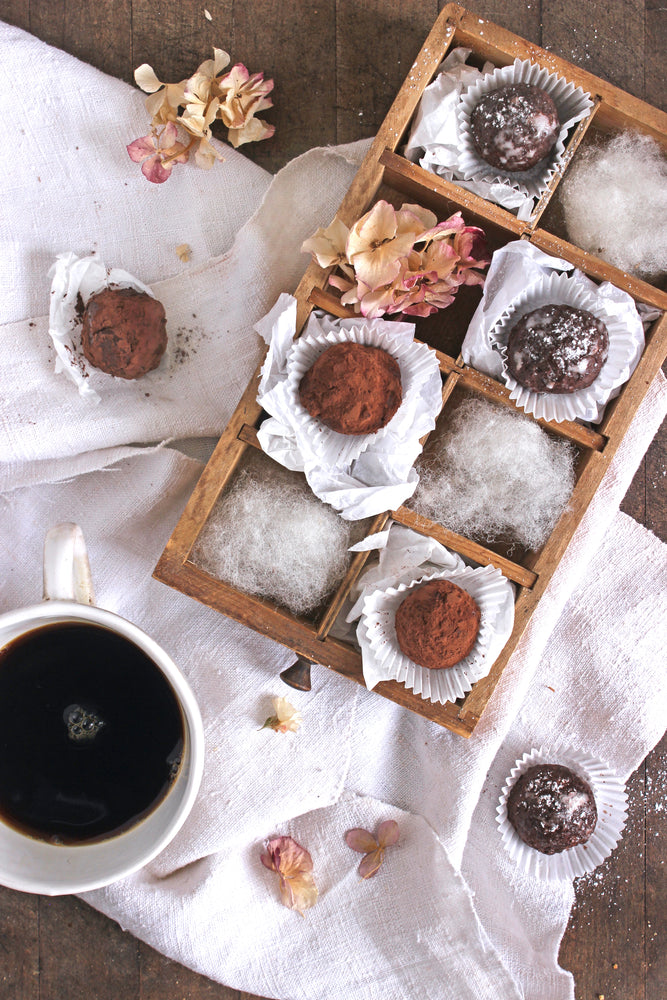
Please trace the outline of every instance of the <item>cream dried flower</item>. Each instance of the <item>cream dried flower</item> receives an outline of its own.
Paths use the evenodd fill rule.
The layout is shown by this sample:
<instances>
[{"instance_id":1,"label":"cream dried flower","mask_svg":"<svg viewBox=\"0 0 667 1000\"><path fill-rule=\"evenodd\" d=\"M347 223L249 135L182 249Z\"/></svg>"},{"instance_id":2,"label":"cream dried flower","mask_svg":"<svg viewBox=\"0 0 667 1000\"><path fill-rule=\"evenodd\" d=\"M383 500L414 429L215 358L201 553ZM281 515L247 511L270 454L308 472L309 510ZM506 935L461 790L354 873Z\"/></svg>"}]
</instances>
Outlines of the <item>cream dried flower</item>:
<instances>
[{"instance_id":1,"label":"cream dried flower","mask_svg":"<svg viewBox=\"0 0 667 1000\"><path fill-rule=\"evenodd\" d=\"M251 75L243 64L236 64L226 75L221 74L231 61L228 52L214 47L214 58L203 61L191 77L177 83L165 83L159 79L151 66L147 64L140 65L134 73L137 85L150 95L146 100L146 107L151 117L151 133L127 146L130 157L139 152L138 144L145 146L160 126L177 125L185 132L189 140L186 146L180 145L184 154L177 159L172 156L168 159L169 169L162 173L153 165L143 172L150 181L161 182L167 179L174 162L185 162L193 151L196 164L207 170L217 161L225 158L211 143L212 136L211 127L215 120L222 120L228 129L228 139L233 146L270 137L274 134L275 128L255 117L256 113L273 105L268 95L273 88L273 80L264 80L262 72ZM156 165L163 164L162 149L158 146L145 154L152 156Z\"/></svg>"},{"instance_id":2,"label":"cream dried flower","mask_svg":"<svg viewBox=\"0 0 667 1000\"><path fill-rule=\"evenodd\" d=\"M291 703L282 697L277 697L273 699L273 705L275 714L267 718L264 724L261 728L269 728L276 732L284 733L291 732L297 732L303 722L301 713L291 705Z\"/></svg>"}]
</instances>

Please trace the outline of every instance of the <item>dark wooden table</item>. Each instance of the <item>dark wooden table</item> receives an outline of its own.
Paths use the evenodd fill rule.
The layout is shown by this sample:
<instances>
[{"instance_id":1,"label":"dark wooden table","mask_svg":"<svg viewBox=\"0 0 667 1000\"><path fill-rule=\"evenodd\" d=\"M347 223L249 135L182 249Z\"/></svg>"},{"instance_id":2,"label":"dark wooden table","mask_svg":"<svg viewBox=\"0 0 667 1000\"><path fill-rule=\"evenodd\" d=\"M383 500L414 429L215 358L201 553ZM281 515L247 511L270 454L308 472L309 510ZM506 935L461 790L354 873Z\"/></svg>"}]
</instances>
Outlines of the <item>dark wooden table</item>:
<instances>
[{"instance_id":1,"label":"dark wooden table","mask_svg":"<svg viewBox=\"0 0 667 1000\"><path fill-rule=\"evenodd\" d=\"M275 79L275 107L265 115L277 128L272 141L243 147L247 156L273 173L294 156L316 145L347 142L374 134L443 4L435 0L244 0L142 0L0 0L0 17L115 76L132 82L134 67L148 61L162 79L177 80L188 76L215 44L231 52L232 58ZM561 964L575 974L577 1000L664 1000L667 994L667 737L631 777L629 823L620 846L605 865L576 884L576 903L561 949ZM0 889L0 1000L240 1000L248 995L212 982L164 958L74 897L50 899ZM468 0L468 8L667 111L667 77L664 70L667 15L659 0L608 0L601 4L567 0ZM623 509L667 541L667 505L664 488L667 465L667 429L663 428L649 450L624 501Z\"/></svg>"}]
</instances>

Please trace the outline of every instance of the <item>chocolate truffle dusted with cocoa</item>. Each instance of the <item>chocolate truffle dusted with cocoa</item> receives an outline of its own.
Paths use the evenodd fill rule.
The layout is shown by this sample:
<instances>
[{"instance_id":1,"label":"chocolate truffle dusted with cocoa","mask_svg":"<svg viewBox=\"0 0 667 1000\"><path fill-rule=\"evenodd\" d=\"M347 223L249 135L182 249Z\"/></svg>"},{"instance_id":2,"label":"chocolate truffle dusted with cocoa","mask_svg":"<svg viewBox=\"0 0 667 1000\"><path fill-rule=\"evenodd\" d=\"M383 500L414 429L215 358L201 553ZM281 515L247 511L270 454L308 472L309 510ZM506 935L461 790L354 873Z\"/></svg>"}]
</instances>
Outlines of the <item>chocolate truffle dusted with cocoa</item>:
<instances>
[{"instance_id":1,"label":"chocolate truffle dusted with cocoa","mask_svg":"<svg viewBox=\"0 0 667 1000\"><path fill-rule=\"evenodd\" d=\"M332 345L324 351L302 378L299 387L299 400L310 415L332 430L345 435L371 434L377 431L390 421L398 409L402 400L402 391L400 369L395 359L381 348L349 342Z\"/></svg>"},{"instance_id":2,"label":"chocolate truffle dusted with cocoa","mask_svg":"<svg viewBox=\"0 0 667 1000\"><path fill-rule=\"evenodd\" d=\"M597 822L597 810L593 792L587 782L565 766L554 764L539 764L531 767L520 776L510 791L507 802L508 819L520 838L528 845L544 854L551 855L587 842L594 830Z\"/></svg>"},{"instance_id":3,"label":"chocolate truffle dusted with cocoa","mask_svg":"<svg viewBox=\"0 0 667 1000\"><path fill-rule=\"evenodd\" d=\"M507 369L519 384L535 392L568 394L590 386L598 376L608 356L609 338L605 324L588 311L561 304L548 304L525 314L510 330L507 347Z\"/></svg>"},{"instance_id":4,"label":"chocolate truffle dusted with cocoa","mask_svg":"<svg viewBox=\"0 0 667 1000\"><path fill-rule=\"evenodd\" d=\"M90 297L83 314L82 345L84 356L95 367L111 375L127 379L139 378L158 366L166 348L167 340L165 311L161 303L147 294L131 288L107 288Z\"/></svg>"},{"instance_id":5,"label":"chocolate truffle dusted with cocoa","mask_svg":"<svg viewBox=\"0 0 667 1000\"><path fill-rule=\"evenodd\" d=\"M403 653L418 665L430 669L441 669L451 667L463 660L472 650L478 634L481 616L479 607L472 597L463 589L449 580L439 579L430 581L411 590L399 606L395 615L395 630L398 643Z\"/></svg>"},{"instance_id":6,"label":"chocolate truffle dusted with cocoa","mask_svg":"<svg viewBox=\"0 0 667 1000\"><path fill-rule=\"evenodd\" d=\"M514 172L527 171L544 159L552 150L558 138L560 127L557 108L551 96L539 87L522 83L518 83L499 88L484 95L471 112L470 133L474 146L481 158L500 170Z\"/></svg>"}]
</instances>

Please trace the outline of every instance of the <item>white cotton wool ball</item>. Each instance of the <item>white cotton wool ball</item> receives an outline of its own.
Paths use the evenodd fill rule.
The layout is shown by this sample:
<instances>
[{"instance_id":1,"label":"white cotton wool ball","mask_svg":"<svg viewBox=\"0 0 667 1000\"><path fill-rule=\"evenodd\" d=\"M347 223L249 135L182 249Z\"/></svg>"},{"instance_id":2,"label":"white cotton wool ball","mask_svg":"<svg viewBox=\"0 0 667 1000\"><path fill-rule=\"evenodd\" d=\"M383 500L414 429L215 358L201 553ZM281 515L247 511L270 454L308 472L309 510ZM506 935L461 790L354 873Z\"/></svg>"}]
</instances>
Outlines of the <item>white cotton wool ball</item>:
<instances>
[{"instance_id":1,"label":"white cotton wool ball","mask_svg":"<svg viewBox=\"0 0 667 1000\"><path fill-rule=\"evenodd\" d=\"M408 504L413 510L451 530L481 542L492 543L502 540L536 550L546 541L569 500L574 486L575 449L568 442L553 438L531 419L501 405L471 397L464 400L449 419L446 411L418 466L420 481L414 496Z\"/></svg>"},{"instance_id":2,"label":"white cotton wool ball","mask_svg":"<svg viewBox=\"0 0 667 1000\"><path fill-rule=\"evenodd\" d=\"M650 137L633 132L622 132L604 143L580 151L565 174L558 189L569 240L583 249L630 273L648 280L654 280L667 273L667 157L658 143Z\"/></svg>"},{"instance_id":3,"label":"white cotton wool ball","mask_svg":"<svg viewBox=\"0 0 667 1000\"><path fill-rule=\"evenodd\" d=\"M289 471L260 455L253 455L246 468L237 475L230 488L221 495L200 535L192 556L193 561L211 575L246 593L270 598L296 614L306 614L318 607L342 580L350 561L351 525L313 495L303 477Z\"/></svg>"}]
</instances>

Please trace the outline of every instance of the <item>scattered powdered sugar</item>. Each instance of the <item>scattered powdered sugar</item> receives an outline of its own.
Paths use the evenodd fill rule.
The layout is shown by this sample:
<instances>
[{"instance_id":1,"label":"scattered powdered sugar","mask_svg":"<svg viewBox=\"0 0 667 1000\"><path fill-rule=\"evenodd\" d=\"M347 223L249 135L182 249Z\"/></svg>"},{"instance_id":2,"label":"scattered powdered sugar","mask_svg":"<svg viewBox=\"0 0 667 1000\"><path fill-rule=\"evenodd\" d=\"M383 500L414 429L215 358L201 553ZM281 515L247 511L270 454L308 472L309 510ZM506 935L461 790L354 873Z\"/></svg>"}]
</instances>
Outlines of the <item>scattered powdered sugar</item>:
<instances>
[{"instance_id":1,"label":"scattered powdered sugar","mask_svg":"<svg viewBox=\"0 0 667 1000\"><path fill-rule=\"evenodd\" d=\"M252 454L247 464L217 502L193 550L192 560L208 573L246 593L270 598L297 614L305 614L317 608L341 581L348 567L352 526L312 494L303 476L289 471L261 455Z\"/></svg>"},{"instance_id":2,"label":"scattered powdered sugar","mask_svg":"<svg viewBox=\"0 0 667 1000\"><path fill-rule=\"evenodd\" d=\"M626 271L649 280L658 278L667 272L667 157L657 142L648 136L633 132L622 132L603 143L580 151L558 187L569 239L583 249Z\"/></svg>"},{"instance_id":3,"label":"scattered powdered sugar","mask_svg":"<svg viewBox=\"0 0 667 1000\"><path fill-rule=\"evenodd\" d=\"M545 542L567 504L574 487L575 448L568 442L553 438L531 419L501 405L469 396L457 408L451 420L447 420L447 408L430 440L418 467L420 482L408 506L416 512L454 531L484 542L510 541L532 549L538 548Z\"/></svg>"}]
</instances>

